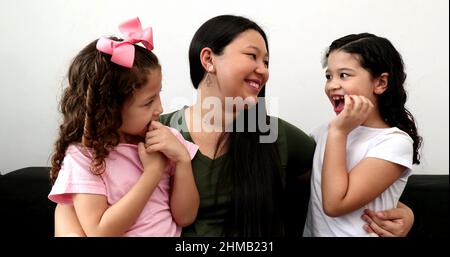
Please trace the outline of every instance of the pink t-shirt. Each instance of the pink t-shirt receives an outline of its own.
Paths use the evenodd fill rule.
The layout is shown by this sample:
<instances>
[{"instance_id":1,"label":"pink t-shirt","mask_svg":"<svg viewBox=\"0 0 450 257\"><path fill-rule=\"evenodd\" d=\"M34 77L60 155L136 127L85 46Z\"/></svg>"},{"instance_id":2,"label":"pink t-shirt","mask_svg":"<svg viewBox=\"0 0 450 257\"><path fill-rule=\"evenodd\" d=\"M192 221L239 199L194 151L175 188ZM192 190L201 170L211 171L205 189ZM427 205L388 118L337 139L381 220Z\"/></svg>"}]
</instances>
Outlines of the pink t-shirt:
<instances>
[{"instance_id":1,"label":"pink t-shirt","mask_svg":"<svg viewBox=\"0 0 450 257\"><path fill-rule=\"evenodd\" d=\"M139 158L136 145L126 144L119 144L113 149L105 159L106 167L105 172L100 176L95 175L90 172L91 157L81 150L80 145L70 145L67 150L62 166L57 179L49 195L49 199L57 203L68 204L72 204L72 193L96 194L105 195L109 205L113 205L125 195L137 181L142 173L143 167ZM175 170L174 164L170 163L166 168L159 183L155 189L137 220L123 236L180 236L181 229L172 218L169 201L170 178L173 174ZM198 150L198 146L184 139L183 137L176 129L169 128L184 145L187 149L192 160Z\"/></svg>"}]
</instances>

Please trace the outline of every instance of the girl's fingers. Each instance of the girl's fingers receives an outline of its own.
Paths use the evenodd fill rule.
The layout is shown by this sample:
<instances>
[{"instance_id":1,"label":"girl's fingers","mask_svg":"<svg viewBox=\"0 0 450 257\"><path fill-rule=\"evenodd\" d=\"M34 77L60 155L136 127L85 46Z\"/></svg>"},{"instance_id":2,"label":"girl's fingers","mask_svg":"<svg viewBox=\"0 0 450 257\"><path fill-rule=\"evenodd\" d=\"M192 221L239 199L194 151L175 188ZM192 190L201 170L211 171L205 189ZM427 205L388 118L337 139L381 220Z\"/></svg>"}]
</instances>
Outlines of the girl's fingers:
<instances>
[{"instance_id":1,"label":"girl's fingers","mask_svg":"<svg viewBox=\"0 0 450 257\"><path fill-rule=\"evenodd\" d=\"M353 100L351 96L349 95L344 95L344 110L351 111L353 107Z\"/></svg>"},{"instance_id":2,"label":"girl's fingers","mask_svg":"<svg viewBox=\"0 0 450 257\"><path fill-rule=\"evenodd\" d=\"M373 107L373 105L371 101L367 98L363 96L355 95L349 95L349 99L351 99L352 100L348 102L352 104L347 106L347 108L353 112L358 113L360 112L365 113L369 112Z\"/></svg>"},{"instance_id":3,"label":"girl's fingers","mask_svg":"<svg viewBox=\"0 0 450 257\"><path fill-rule=\"evenodd\" d=\"M146 148L147 153L158 151L161 151L162 147L160 143L156 143L158 144L153 144L147 147Z\"/></svg>"},{"instance_id":4,"label":"girl's fingers","mask_svg":"<svg viewBox=\"0 0 450 257\"><path fill-rule=\"evenodd\" d=\"M151 130L158 129L163 127L165 126L161 123L155 120L156 121L152 121L150 124L150 128Z\"/></svg>"},{"instance_id":5,"label":"girl's fingers","mask_svg":"<svg viewBox=\"0 0 450 257\"><path fill-rule=\"evenodd\" d=\"M360 96L354 96L355 105L354 110L358 112L361 112L365 107L365 103L362 97Z\"/></svg>"},{"instance_id":6,"label":"girl's fingers","mask_svg":"<svg viewBox=\"0 0 450 257\"><path fill-rule=\"evenodd\" d=\"M152 137L154 138L146 139L145 144L145 148L149 148L147 147L157 144L161 142L157 137Z\"/></svg>"},{"instance_id":7,"label":"girl's fingers","mask_svg":"<svg viewBox=\"0 0 450 257\"><path fill-rule=\"evenodd\" d=\"M159 130L154 130L147 132L145 138L147 140L148 140L157 136L160 134Z\"/></svg>"},{"instance_id":8,"label":"girl's fingers","mask_svg":"<svg viewBox=\"0 0 450 257\"><path fill-rule=\"evenodd\" d=\"M369 112L372 109L373 105L372 103L368 98L364 97L362 98L364 102L364 110L365 112Z\"/></svg>"},{"instance_id":9,"label":"girl's fingers","mask_svg":"<svg viewBox=\"0 0 450 257\"><path fill-rule=\"evenodd\" d=\"M359 97L360 101L360 111L363 113L367 112L368 108L368 103L366 98L362 96Z\"/></svg>"}]
</instances>

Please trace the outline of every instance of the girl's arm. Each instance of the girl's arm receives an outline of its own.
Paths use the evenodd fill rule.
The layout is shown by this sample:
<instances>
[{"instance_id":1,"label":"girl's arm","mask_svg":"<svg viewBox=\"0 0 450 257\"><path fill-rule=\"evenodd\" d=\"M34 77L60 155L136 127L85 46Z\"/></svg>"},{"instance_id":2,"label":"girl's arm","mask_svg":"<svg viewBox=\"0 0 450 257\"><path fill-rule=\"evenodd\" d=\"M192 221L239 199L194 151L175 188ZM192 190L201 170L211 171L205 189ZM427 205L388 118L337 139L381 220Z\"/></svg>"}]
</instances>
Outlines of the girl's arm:
<instances>
[{"instance_id":1,"label":"girl's arm","mask_svg":"<svg viewBox=\"0 0 450 257\"><path fill-rule=\"evenodd\" d=\"M326 214L333 217L340 216L356 210L362 207L377 197L383 192L400 177L405 169L405 167L391 162L375 158L365 158L359 163L349 172L347 171L346 158L346 147L347 135L331 130L330 129L327 140L322 173L322 186L323 206Z\"/></svg>"},{"instance_id":2,"label":"girl's arm","mask_svg":"<svg viewBox=\"0 0 450 257\"><path fill-rule=\"evenodd\" d=\"M179 140L169 128L156 121L152 121L150 125L150 130L146 135L146 141L145 146L148 152L159 151L176 164L176 169L172 181L172 189L170 203L171 211L174 219L178 225L184 227L191 224L195 220L199 206L199 194L197 190L193 175L191 163L191 158L187 149L180 140L184 140L181 135Z\"/></svg>"},{"instance_id":3,"label":"girl's arm","mask_svg":"<svg viewBox=\"0 0 450 257\"><path fill-rule=\"evenodd\" d=\"M55 237L82 237L86 236L77 217L73 204L57 204L54 215Z\"/></svg>"},{"instance_id":4,"label":"girl's arm","mask_svg":"<svg viewBox=\"0 0 450 257\"><path fill-rule=\"evenodd\" d=\"M360 161L349 173L347 169L346 156L346 144L348 134L355 128L366 121L373 108L373 104L366 98L362 96L353 96L345 95L345 106L341 113L330 123L323 162L322 173L322 189L323 207L326 214L330 216L341 216L362 207L374 199L399 178L406 167L394 163L376 158L366 158Z\"/></svg>"},{"instance_id":5,"label":"girl's arm","mask_svg":"<svg viewBox=\"0 0 450 257\"><path fill-rule=\"evenodd\" d=\"M199 196L193 175L192 169L191 162L190 158L185 161L180 161L176 164L176 168L175 173L172 179L172 190L170 204L173 217L176 222L179 226L184 227L192 224L196 217L199 206Z\"/></svg>"},{"instance_id":6,"label":"girl's arm","mask_svg":"<svg viewBox=\"0 0 450 257\"><path fill-rule=\"evenodd\" d=\"M128 230L137 219L159 181L163 170L165 166L165 161L163 156L159 153L146 153L144 146L141 142L138 146L139 154L143 163L144 169L143 173L135 185L117 202L109 207L106 196L94 194L73 194L73 201L76 213L83 230L87 236L121 236Z\"/></svg>"}]
</instances>

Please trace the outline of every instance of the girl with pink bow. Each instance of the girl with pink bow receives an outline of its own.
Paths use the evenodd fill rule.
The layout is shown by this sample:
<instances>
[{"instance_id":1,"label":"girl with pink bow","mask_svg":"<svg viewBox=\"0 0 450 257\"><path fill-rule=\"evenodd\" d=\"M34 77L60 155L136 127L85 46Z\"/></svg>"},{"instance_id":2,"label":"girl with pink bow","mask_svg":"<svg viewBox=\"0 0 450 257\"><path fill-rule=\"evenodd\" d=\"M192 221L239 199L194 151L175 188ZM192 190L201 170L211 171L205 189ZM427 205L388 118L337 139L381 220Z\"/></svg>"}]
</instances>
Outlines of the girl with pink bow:
<instances>
[{"instance_id":1,"label":"girl with pink bow","mask_svg":"<svg viewBox=\"0 0 450 257\"><path fill-rule=\"evenodd\" d=\"M315 145L314 140L301 130L283 119L267 115L265 104L265 89L269 76L269 53L268 40L265 33L258 24L244 17L231 15L221 15L212 18L202 24L193 37L189 49L189 61L192 86L197 90L197 100L191 105L161 116L159 121L179 130L184 138L196 144L200 147L192 162L193 170L201 201L195 221L190 225L183 228L182 236L207 237L229 236L250 237L266 237L301 236L305 220L310 190L309 183ZM407 206L398 205L402 208L392 208L381 213L368 212L366 229L385 235L405 235L412 226L414 214ZM223 117L233 117L226 123L214 124L209 116L211 109L202 110L206 99L218 99L218 106L225 106L228 99L250 99L252 105L234 106L229 109L211 110ZM55 226L58 230L73 231L80 227L74 217L73 208L65 208L59 204L55 213ZM276 131L276 136L272 142L260 142L261 138ZM259 126L259 121L275 125L268 130ZM261 110L257 117L249 118L254 109Z\"/></svg>"},{"instance_id":2,"label":"girl with pink bow","mask_svg":"<svg viewBox=\"0 0 450 257\"><path fill-rule=\"evenodd\" d=\"M51 180L54 184L48 198L57 203L59 209L63 205L73 205L75 212L63 212L68 216L56 224L55 236L64 236L66 231L72 231L71 235L106 236L180 236L181 227L191 224L195 219L199 204L199 196L192 173L191 161L198 149L196 145L183 139L179 132L165 126L158 122L159 116L163 111L160 100L161 82L161 69L157 56L153 53L152 28L142 29L139 19L135 18L120 25L120 29L125 39L109 38L101 38L90 43L75 57L68 71L68 85L63 94L60 105L63 119L52 157ZM78 226L73 226L72 222L79 222ZM72 230L63 230L69 226ZM78 231L73 231L74 227L78 227ZM136 44L142 43L144 48Z\"/></svg>"}]
</instances>

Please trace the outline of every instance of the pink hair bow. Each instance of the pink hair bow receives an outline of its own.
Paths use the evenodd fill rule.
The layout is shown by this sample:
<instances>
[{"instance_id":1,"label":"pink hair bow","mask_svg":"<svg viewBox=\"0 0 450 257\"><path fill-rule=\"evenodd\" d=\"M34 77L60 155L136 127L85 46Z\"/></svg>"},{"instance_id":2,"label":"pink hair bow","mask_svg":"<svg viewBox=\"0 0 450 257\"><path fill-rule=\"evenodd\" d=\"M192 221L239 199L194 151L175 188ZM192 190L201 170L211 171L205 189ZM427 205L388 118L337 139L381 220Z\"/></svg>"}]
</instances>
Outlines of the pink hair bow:
<instances>
[{"instance_id":1,"label":"pink hair bow","mask_svg":"<svg viewBox=\"0 0 450 257\"><path fill-rule=\"evenodd\" d=\"M112 55L111 61L119 65L129 68L133 66L135 51L134 44L141 42L147 50L153 50L153 42L152 29L150 26L143 31L140 21L138 17L137 17L124 22L119 25L119 29L124 37L124 41L115 41L108 38L102 37L97 41L96 48L100 51L104 53Z\"/></svg>"}]
</instances>

